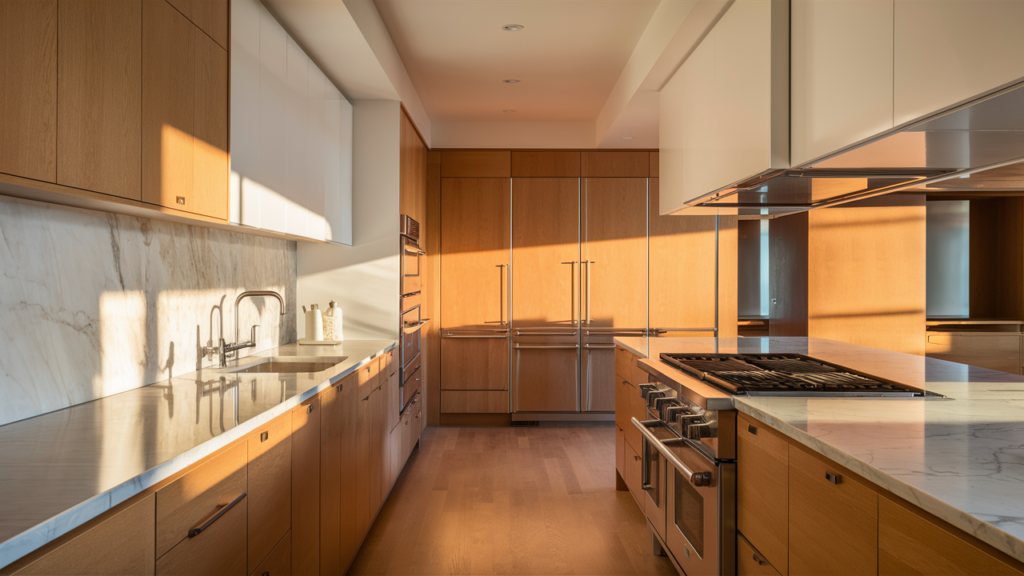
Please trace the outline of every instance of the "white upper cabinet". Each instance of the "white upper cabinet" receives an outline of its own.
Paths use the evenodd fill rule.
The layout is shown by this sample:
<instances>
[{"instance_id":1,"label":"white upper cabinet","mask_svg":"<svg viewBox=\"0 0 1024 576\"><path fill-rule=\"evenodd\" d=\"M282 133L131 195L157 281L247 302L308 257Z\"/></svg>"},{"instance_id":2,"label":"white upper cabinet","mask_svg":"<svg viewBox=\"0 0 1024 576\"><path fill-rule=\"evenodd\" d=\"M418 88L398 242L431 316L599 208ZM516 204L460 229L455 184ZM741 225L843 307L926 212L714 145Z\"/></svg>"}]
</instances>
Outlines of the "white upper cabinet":
<instances>
[{"instance_id":1,"label":"white upper cabinet","mask_svg":"<svg viewBox=\"0 0 1024 576\"><path fill-rule=\"evenodd\" d=\"M893 0L791 0L791 147L792 165L796 167L885 131L893 128Z\"/></svg>"},{"instance_id":2,"label":"white upper cabinet","mask_svg":"<svg viewBox=\"0 0 1024 576\"><path fill-rule=\"evenodd\" d=\"M788 0L736 0L660 92L660 213L667 214L682 208L685 204L771 169L789 167Z\"/></svg>"},{"instance_id":3,"label":"white upper cabinet","mask_svg":"<svg viewBox=\"0 0 1024 576\"><path fill-rule=\"evenodd\" d=\"M313 240L351 244L352 228L351 192L352 188L352 108L341 93L258 0L232 0L231 103L231 222Z\"/></svg>"},{"instance_id":4,"label":"white upper cabinet","mask_svg":"<svg viewBox=\"0 0 1024 576\"><path fill-rule=\"evenodd\" d=\"M1024 0L895 0L895 86L894 101L896 125L919 118L1024 78Z\"/></svg>"}]
</instances>

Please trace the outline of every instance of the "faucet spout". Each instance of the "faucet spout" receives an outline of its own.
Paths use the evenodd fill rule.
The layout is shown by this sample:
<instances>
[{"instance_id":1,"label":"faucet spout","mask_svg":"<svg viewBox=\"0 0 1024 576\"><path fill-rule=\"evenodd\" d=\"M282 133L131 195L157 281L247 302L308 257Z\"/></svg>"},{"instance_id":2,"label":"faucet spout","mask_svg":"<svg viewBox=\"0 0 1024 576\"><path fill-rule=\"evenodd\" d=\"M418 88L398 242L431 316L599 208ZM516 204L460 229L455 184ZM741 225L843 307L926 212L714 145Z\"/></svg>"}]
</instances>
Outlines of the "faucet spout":
<instances>
[{"instance_id":1,"label":"faucet spout","mask_svg":"<svg viewBox=\"0 0 1024 576\"><path fill-rule=\"evenodd\" d=\"M264 290L258 291L243 291L236 299L234 306L235 340L236 344L239 342L239 305L242 300L247 297L268 296L276 298L279 302L280 314L282 316L286 314L284 299L280 294L274 291Z\"/></svg>"}]
</instances>

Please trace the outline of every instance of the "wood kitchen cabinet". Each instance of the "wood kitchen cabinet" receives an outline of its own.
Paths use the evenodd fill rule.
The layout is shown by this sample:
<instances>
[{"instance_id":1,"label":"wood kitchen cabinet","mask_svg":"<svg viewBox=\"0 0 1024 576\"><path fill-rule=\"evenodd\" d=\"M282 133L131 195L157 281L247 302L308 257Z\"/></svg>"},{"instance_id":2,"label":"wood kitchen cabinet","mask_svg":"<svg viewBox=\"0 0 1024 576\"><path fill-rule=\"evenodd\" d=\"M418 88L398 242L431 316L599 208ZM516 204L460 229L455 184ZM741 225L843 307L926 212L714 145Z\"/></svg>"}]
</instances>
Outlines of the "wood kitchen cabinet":
<instances>
[{"instance_id":1,"label":"wood kitchen cabinet","mask_svg":"<svg viewBox=\"0 0 1024 576\"><path fill-rule=\"evenodd\" d=\"M293 574L292 569L292 535L289 530L274 547L263 561L250 572L251 576L290 576Z\"/></svg>"},{"instance_id":2,"label":"wood kitchen cabinet","mask_svg":"<svg viewBox=\"0 0 1024 576\"><path fill-rule=\"evenodd\" d=\"M355 494L356 509L355 516L357 540L362 541L370 526L376 510L374 505L379 493L380 475L379 464L373 453L377 437L374 429L377 422L377 409L375 398L379 365L375 360L359 369L356 438L356 455L355 470L361 471L356 477Z\"/></svg>"},{"instance_id":3,"label":"wood kitchen cabinet","mask_svg":"<svg viewBox=\"0 0 1024 576\"><path fill-rule=\"evenodd\" d=\"M315 396L291 411L291 515L291 573L297 576L319 575L320 537L320 477L321 407L320 396Z\"/></svg>"},{"instance_id":4,"label":"wood kitchen cabinet","mask_svg":"<svg viewBox=\"0 0 1024 576\"><path fill-rule=\"evenodd\" d=\"M321 408L320 474L320 574L329 575L343 573L355 555L358 539L356 535L355 502L355 489L356 473L355 450L357 375L352 373L320 394Z\"/></svg>"},{"instance_id":5,"label":"wood kitchen cabinet","mask_svg":"<svg viewBox=\"0 0 1024 576\"><path fill-rule=\"evenodd\" d=\"M758 549L763 557L774 569L783 574L788 574L789 538L789 443L777 432L741 413L737 423L737 530L752 542L757 542Z\"/></svg>"},{"instance_id":6,"label":"wood kitchen cabinet","mask_svg":"<svg viewBox=\"0 0 1024 576\"><path fill-rule=\"evenodd\" d=\"M57 183L140 201L142 104L142 9L144 0L77 0L59 2L59 25L60 57L58 61ZM227 81L225 68L223 82Z\"/></svg>"},{"instance_id":7,"label":"wood kitchen cabinet","mask_svg":"<svg viewBox=\"0 0 1024 576\"><path fill-rule=\"evenodd\" d=\"M14 572L14 576L48 576L73 574L83 576L137 576L154 574L156 495L150 494L125 505L123 509L110 516L88 525L66 537L66 541L37 560ZM109 548L112 542L118 543L114 549Z\"/></svg>"},{"instance_id":8,"label":"wood kitchen cabinet","mask_svg":"<svg viewBox=\"0 0 1024 576\"><path fill-rule=\"evenodd\" d=\"M228 45L229 0L168 0L173 6L220 46L226 50Z\"/></svg>"},{"instance_id":9,"label":"wood kitchen cabinet","mask_svg":"<svg viewBox=\"0 0 1024 576\"><path fill-rule=\"evenodd\" d=\"M291 413L287 413L260 427L248 437L248 566L250 572L267 556L290 528L291 516L291 466L292 462Z\"/></svg>"},{"instance_id":10,"label":"wood kitchen cabinet","mask_svg":"<svg viewBox=\"0 0 1024 576\"><path fill-rule=\"evenodd\" d=\"M781 576L781 573L770 564L763 555L756 550L741 533L737 537L737 576Z\"/></svg>"},{"instance_id":11,"label":"wood kitchen cabinet","mask_svg":"<svg viewBox=\"0 0 1024 576\"><path fill-rule=\"evenodd\" d=\"M789 576L844 574L876 574L878 569L878 495L873 489L835 464L796 446L789 445ZM758 541L758 550L765 545Z\"/></svg>"},{"instance_id":12,"label":"wood kitchen cabinet","mask_svg":"<svg viewBox=\"0 0 1024 576\"><path fill-rule=\"evenodd\" d=\"M0 172L53 183L56 178L57 155L58 71L57 49L58 37L58 0L1 0L0 5Z\"/></svg>"}]
</instances>

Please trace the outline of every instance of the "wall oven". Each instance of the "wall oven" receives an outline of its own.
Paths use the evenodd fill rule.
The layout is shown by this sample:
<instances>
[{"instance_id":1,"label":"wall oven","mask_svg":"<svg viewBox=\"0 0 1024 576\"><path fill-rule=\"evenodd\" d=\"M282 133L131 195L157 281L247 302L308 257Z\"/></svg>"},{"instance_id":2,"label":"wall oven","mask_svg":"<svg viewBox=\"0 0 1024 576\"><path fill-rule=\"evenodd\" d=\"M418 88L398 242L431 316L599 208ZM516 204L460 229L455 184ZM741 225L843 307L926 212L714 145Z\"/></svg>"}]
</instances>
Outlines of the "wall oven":
<instances>
[{"instance_id":1,"label":"wall oven","mask_svg":"<svg viewBox=\"0 0 1024 576\"><path fill-rule=\"evenodd\" d=\"M399 348L400 372L399 378L400 392L400 411L404 411L420 387L423 376L421 369L421 330L430 320L422 317L421 270L421 257L426 254L419 246L419 223L403 214L400 218L401 231L400 304Z\"/></svg>"}]
</instances>

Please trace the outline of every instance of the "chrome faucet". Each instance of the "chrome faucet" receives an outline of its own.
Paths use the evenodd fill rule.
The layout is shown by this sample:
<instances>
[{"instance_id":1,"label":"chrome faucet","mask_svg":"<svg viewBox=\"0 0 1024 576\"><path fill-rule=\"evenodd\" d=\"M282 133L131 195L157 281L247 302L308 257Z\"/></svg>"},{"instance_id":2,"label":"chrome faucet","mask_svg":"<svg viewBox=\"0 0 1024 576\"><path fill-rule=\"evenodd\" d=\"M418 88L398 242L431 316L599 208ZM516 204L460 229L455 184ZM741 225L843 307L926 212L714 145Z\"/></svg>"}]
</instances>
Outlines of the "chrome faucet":
<instances>
[{"instance_id":1,"label":"chrome faucet","mask_svg":"<svg viewBox=\"0 0 1024 576\"><path fill-rule=\"evenodd\" d=\"M226 367L227 357L241 349L256 346L257 334L259 325L253 325L251 329L251 339L247 342L239 342L239 305L242 300L247 297L264 296L271 296L277 299L279 303L280 313L282 316L286 314L284 299L280 294L274 291L245 291L236 298L234 305L235 343L229 345L221 335L218 347L203 347L204 354L211 353L219 353L219 365L221 368Z\"/></svg>"}]
</instances>

